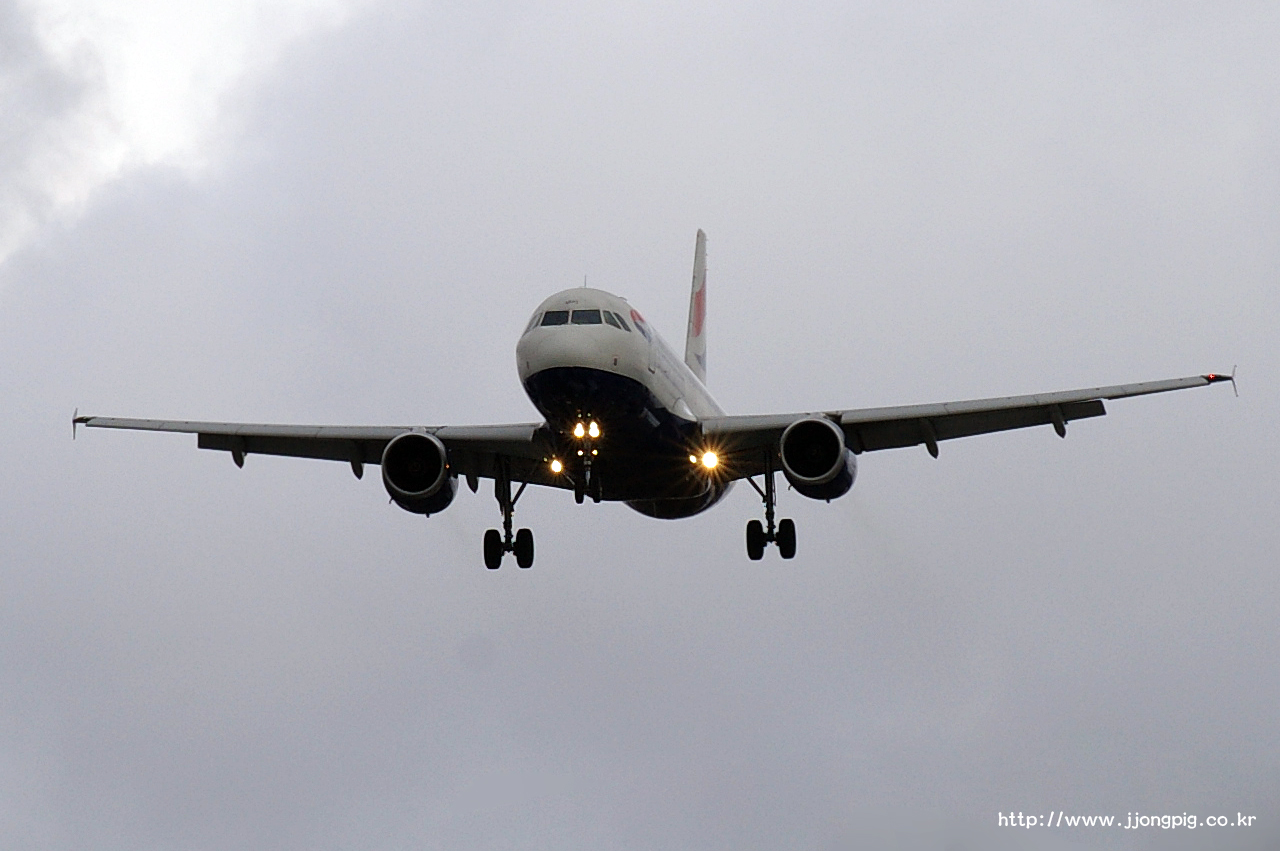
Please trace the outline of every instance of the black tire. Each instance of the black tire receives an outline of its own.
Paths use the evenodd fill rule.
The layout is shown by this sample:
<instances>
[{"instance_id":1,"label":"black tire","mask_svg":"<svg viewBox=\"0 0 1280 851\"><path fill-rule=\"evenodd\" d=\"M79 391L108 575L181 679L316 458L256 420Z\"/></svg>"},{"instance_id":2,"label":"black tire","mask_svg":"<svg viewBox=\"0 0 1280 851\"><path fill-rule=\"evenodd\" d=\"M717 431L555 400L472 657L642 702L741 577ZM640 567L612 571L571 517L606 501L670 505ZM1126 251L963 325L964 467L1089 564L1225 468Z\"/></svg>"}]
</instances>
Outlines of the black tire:
<instances>
[{"instance_id":1,"label":"black tire","mask_svg":"<svg viewBox=\"0 0 1280 851\"><path fill-rule=\"evenodd\" d=\"M746 528L746 539L748 556L754 562L762 559L766 542L762 523L758 520L750 520Z\"/></svg>"},{"instance_id":2,"label":"black tire","mask_svg":"<svg viewBox=\"0 0 1280 851\"><path fill-rule=\"evenodd\" d=\"M597 504L601 502L602 498L602 487L600 479L597 477L592 480L590 491L593 502Z\"/></svg>"},{"instance_id":3,"label":"black tire","mask_svg":"<svg viewBox=\"0 0 1280 851\"><path fill-rule=\"evenodd\" d=\"M534 559L534 541L532 531L526 528L522 528L517 531L514 543L514 552L519 568L528 568L532 566Z\"/></svg>"},{"instance_id":4,"label":"black tire","mask_svg":"<svg viewBox=\"0 0 1280 851\"><path fill-rule=\"evenodd\" d=\"M585 496L585 488L583 482L575 482L574 492L575 502L580 505L583 504Z\"/></svg>"},{"instance_id":5,"label":"black tire","mask_svg":"<svg viewBox=\"0 0 1280 851\"><path fill-rule=\"evenodd\" d=\"M497 529L490 529L485 532L484 539L484 558L485 564L488 569L494 570L500 567L504 553L502 536Z\"/></svg>"},{"instance_id":6,"label":"black tire","mask_svg":"<svg viewBox=\"0 0 1280 851\"><path fill-rule=\"evenodd\" d=\"M782 559L790 559L795 556L797 540L794 521L790 519L784 519L779 522L776 534L776 542Z\"/></svg>"}]
</instances>

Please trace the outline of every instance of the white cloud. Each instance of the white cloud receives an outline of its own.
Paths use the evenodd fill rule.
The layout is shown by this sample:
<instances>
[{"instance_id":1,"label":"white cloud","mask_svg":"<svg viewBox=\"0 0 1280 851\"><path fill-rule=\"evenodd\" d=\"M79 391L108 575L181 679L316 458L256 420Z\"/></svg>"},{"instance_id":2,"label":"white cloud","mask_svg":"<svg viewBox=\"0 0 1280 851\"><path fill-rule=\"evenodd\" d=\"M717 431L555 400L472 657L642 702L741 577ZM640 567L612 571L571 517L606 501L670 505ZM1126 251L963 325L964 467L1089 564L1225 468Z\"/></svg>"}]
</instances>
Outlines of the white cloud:
<instances>
[{"instance_id":1,"label":"white cloud","mask_svg":"<svg viewBox=\"0 0 1280 851\"><path fill-rule=\"evenodd\" d=\"M340 26L361 6L364 0L221 0L175 3L158 0L31 0L2 16L11 31L4 40L26 47L0 66L0 101L12 117L14 104L25 105L20 121L8 129L0 181L0 263L51 220L76 214L97 189L134 167L162 164L197 173L217 159L217 129L222 102L240 83L270 66L290 44L317 32Z\"/></svg>"}]
</instances>

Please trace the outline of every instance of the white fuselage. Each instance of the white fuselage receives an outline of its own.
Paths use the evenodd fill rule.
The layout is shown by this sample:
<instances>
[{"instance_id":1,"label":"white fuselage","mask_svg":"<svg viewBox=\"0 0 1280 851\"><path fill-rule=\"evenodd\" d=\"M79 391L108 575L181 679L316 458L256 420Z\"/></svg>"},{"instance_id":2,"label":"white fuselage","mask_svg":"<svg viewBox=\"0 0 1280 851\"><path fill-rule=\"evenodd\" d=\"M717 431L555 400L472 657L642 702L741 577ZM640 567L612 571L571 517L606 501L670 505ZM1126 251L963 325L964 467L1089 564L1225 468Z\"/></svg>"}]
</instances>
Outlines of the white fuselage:
<instances>
[{"instance_id":1,"label":"white fuselage","mask_svg":"<svg viewBox=\"0 0 1280 851\"><path fill-rule=\"evenodd\" d=\"M638 312L622 298L601 290L583 287L556 293L541 303L517 345L517 365L521 383L529 393L532 378L548 371L567 368L593 370L630 379L646 389L660 408L686 421L722 415L723 411L701 382ZM588 324L573 321L575 312L608 311L621 318L625 328L615 326L604 319ZM556 325L543 324L547 312L568 312L571 321ZM558 411L545 409L538 396L530 392L531 399L550 420L557 417Z\"/></svg>"},{"instance_id":2,"label":"white fuselage","mask_svg":"<svg viewBox=\"0 0 1280 851\"><path fill-rule=\"evenodd\" d=\"M698 420L724 414L698 378L627 301L604 291L584 287L560 292L542 302L517 344L518 371L523 387L561 444L557 449L574 481L596 481L600 498L622 500L636 510L653 517L672 518L691 516L711 506L726 493L732 483L698 472L690 461L697 444ZM572 432L587 423L598 429L600 437L588 449L572 442Z\"/></svg>"}]
</instances>

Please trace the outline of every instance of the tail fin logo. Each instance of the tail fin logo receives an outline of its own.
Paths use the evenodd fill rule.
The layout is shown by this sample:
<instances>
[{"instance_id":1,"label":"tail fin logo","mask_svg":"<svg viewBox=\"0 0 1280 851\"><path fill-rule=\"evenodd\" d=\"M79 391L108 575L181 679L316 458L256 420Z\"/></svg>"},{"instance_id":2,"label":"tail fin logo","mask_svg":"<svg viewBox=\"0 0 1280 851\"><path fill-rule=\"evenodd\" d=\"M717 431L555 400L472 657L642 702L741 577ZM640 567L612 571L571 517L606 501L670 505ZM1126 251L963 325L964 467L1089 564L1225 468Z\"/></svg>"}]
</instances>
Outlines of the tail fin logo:
<instances>
[{"instance_id":1,"label":"tail fin logo","mask_svg":"<svg viewBox=\"0 0 1280 851\"><path fill-rule=\"evenodd\" d=\"M694 296L693 306L692 325L693 337L702 336L706 311L706 303L705 286L697 291Z\"/></svg>"}]
</instances>

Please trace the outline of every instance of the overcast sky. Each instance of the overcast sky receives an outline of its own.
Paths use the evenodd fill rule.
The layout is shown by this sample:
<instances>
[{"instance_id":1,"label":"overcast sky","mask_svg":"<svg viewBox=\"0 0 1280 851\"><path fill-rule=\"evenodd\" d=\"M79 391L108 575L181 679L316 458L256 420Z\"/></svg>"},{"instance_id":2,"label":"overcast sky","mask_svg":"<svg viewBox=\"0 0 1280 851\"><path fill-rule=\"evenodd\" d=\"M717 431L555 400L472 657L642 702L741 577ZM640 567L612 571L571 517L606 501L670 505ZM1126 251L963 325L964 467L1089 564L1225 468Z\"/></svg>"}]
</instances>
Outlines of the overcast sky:
<instances>
[{"instance_id":1,"label":"overcast sky","mask_svg":"<svg viewBox=\"0 0 1280 851\"><path fill-rule=\"evenodd\" d=\"M306 0L166 3L0 0L0 441L9 456L0 467L0 849L422 849L1271 848L1280 838L1280 575L1277 322L1280 312L1280 13L1274 3L814 4L523 4ZM778 511L800 530L796 560L747 561L742 530L761 505L747 486L701 517L668 523L556 492L526 492L515 520L537 532L537 566L484 570L480 537L501 520L489 487L427 520L389 505L377 473L357 482L345 464L250 456L243 470L184 436L71 431L70 414L345 424L519 423L537 417L516 380L514 341L540 299L583 281L627 297L674 343L684 326L695 229L708 232L709 386L730 413L762 413L943 401L1239 370L1240 398L1225 386L1109 403L1107 417L1072 424L1065 442L1047 428L944 443L937 461L920 448L863 455L855 489L830 505L783 491ZM1257 816L1253 829L996 829L998 811Z\"/></svg>"}]
</instances>

